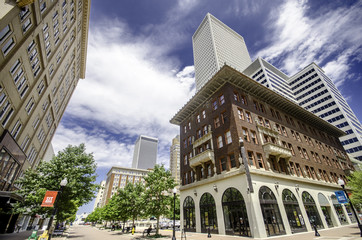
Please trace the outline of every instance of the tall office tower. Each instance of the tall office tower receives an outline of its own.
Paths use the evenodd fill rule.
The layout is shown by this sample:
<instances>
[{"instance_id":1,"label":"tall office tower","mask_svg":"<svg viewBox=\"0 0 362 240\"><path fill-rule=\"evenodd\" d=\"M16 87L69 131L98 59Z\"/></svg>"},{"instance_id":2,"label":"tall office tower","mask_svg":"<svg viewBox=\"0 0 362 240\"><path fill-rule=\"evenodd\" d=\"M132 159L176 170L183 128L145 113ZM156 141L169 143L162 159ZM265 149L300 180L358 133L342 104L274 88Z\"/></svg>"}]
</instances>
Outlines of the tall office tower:
<instances>
[{"instance_id":1,"label":"tall office tower","mask_svg":"<svg viewBox=\"0 0 362 240\"><path fill-rule=\"evenodd\" d=\"M180 183L180 138L178 134L172 141L172 144L170 148L170 169L172 176L175 180L176 184L179 185Z\"/></svg>"},{"instance_id":2,"label":"tall office tower","mask_svg":"<svg viewBox=\"0 0 362 240\"><path fill-rule=\"evenodd\" d=\"M148 174L149 170L140 169L134 168L116 167L112 167L107 174L107 180L106 178L105 188L102 200L102 202L99 207L101 207L105 206L109 201L109 200L113 195L117 193L118 189L122 189L129 183L135 184L139 182L140 183L144 184L144 177Z\"/></svg>"},{"instance_id":3,"label":"tall office tower","mask_svg":"<svg viewBox=\"0 0 362 240\"><path fill-rule=\"evenodd\" d=\"M356 159L362 161L362 128L361 124L344 98L333 83L324 72L317 64L312 63L290 78L288 81L299 105L310 111L325 120L344 131L346 135L339 138L347 153Z\"/></svg>"},{"instance_id":4,"label":"tall office tower","mask_svg":"<svg viewBox=\"0 0 362 240\"><path fill-rule=\"evenodd\" d=\"M200 90L203 85L226 63L241 72L252 63L245 43L243 37L234 31L209 13L207 14L192 37L195 69L196 87L196 91Z\"/></svg>"},{"instance_id":5,"label":"tall office tower","mask_svg":"<svg viewBox=\"0 0 362 240\"><path fill-rule=\"evenodd\" d=\"M295 96L294 96L292 91L288 83L289 77L281 71L263 59L259 57L243 71L244 74L250 77L258 82L263 85L267 87L281 95L284 96L293 101L296 102Z\"/></svg>"},{"instance_id":6,"label":"tall office tower","mask_svg":"<svg viewBox=\"0 0 362 240\"><path fill-rule=\"evenodd\" d=\"M90 0L48 0L30 1L0 0L0 118L0 163L2 171L0 177L0 207L5 213L12 208L7 202L13 203L20 199L11 192L19 187L13 183L26 169L36 167L46 152L66 107L80 78L85 76L90 6ZM0 232L12 232L15 224L13 220L7 225L11 215L1 216Z\"/></svg>"},{"instance_id":7,"label":"tall office tower","mask_svg":"<svg viewBox=\"0 0 362 240\"><path fill-rule=\"evenodd\" d=\"M132 165L132 168L143 169L151 169L155 166L157 159L158 139L141 135L140 135L136 141L134 149L134 153Z\"/></svg>"},{"instance_id":8,"label":"tall office tower","mask_svg":"<svg viewBox=\"0 0 362 240\"><path fill-rule=\"evenodd\" d=\"M100 188L97 194L93 209L93 212L96 208L101 207L101 205L105 189L106 182L104 179L100 184Z\"/></svg>"}]
</instances>

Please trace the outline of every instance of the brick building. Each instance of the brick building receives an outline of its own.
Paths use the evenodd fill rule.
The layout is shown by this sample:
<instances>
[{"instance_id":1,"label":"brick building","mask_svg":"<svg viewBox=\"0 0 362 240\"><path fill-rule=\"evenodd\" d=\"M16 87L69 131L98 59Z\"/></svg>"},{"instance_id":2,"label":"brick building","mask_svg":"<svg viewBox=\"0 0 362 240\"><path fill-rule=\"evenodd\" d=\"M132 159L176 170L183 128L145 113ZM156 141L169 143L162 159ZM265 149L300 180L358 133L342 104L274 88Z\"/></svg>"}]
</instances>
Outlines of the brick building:
<instances>
[{"instance_id":1,"label":"brick building","mask_svg":"<svg viewBox=\"0 0 362 240\"><path fill-rule=\"evenodd\" d=\"M247 236L259 238L283 234L290 234L303 231L312 231L312 222L319 228L334 227L354 222L349 205L339 205L334 192L342 188L337 184L338 177L346 180L346 175L354 168L338 139L345 133L302 107L230 67L225 64L170 121L180 127L180 161L182 185L180 189L181 199L181 216L183 228L188 231L207 232L209 228L213 233ZM245 154L241 155L241 144L239 139L243 140Z\"/></svg>"}]
</instances>

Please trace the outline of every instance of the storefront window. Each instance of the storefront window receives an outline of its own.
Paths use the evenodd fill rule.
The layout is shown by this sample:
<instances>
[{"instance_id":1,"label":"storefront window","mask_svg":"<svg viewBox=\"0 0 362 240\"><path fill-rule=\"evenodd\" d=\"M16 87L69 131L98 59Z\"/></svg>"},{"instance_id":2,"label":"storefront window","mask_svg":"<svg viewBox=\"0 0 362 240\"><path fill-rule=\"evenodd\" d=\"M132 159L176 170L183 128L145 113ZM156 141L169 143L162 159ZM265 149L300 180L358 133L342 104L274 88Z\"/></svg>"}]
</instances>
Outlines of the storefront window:
<instances>
[{"instance_id":1,"label":"storefront window","mask_svg":"<svg viewBox=\"0 0 362 240\"><path fill-rule=\"evenodd\" d=\"M196 231L195 211L195 206L194 201L189 195L184 201L183 207L184 219L184 229L185 231L194 232Z\"/></svg>"},{"instance_id":2,"label":"storefront window","mask_svg":"<svg viewBox=\"0 0 362 240\"><path fill-rule=\"evenodd\" d=\"M200 205L201 225L201 232L206 233L209 228L211 232L216 233L218 234L217 221L216 208L214 199L210 193L204 193L201 198L200 201Z\"/></svg>"},{"instance_id":3,"label":"storefront window","mask_svg":"<svg viewBox=\"0 0 362 240\"><path fill-rule=\"evenodd\" d=\"M331 197L334 208L337 214L339 220L342 225L348 224L347 218L346 217L344 213L342 205L338 202L337 197L333 194Z\"/></svg>"},{"instance_id":4,"label":"storefront window","mask_svg":"<svg viewBox=\"0 0 362 240\"><path fill-rule=\"evenodd\" d=\"M288 219L289 224L293 233L298 232L306 231L306 227L300 209L298 202L295 196L290 190L286 189L282 191L282 194L283 202Z\"/></svg>"},{"instance_id":5,"label":"storefront window","mask_svg":"<svg viewBox=\"0 0 362 240\"><path fill-rule=\"evenodd\" d=\"M324 228L322 223L314 200L311 195L307 192L304 191L302 194L302 198L304 206L306 210L307 215L312 226L315 224L317 228L321 229Z\"/></svg>"},{"instance_id":6,"label":"storefront window","mask_svg":"<svg viewBox=\"0 0 362 240\"><path fill-rule=\"evenodd\" d=\"M228 235L251 236L250 231L248 218L245 203L242 195L237 189L233 188L228 188L224 193L222 198L222 202L224 217L226 234Z\"/></svg>"},{"instance_id":7,"label":"storefront window","mask_svg":"<svg viewBox=\"0 0 362 240\"><path fill-rule=\"evenodd\" d=\"M268 187L264 186L260 188L259 193L259 198L265 226L268 237L269 236L285 234L285 231L283 223L281 217L279 209L276 198L272 191Z\"/></svg>"}]
</instances>

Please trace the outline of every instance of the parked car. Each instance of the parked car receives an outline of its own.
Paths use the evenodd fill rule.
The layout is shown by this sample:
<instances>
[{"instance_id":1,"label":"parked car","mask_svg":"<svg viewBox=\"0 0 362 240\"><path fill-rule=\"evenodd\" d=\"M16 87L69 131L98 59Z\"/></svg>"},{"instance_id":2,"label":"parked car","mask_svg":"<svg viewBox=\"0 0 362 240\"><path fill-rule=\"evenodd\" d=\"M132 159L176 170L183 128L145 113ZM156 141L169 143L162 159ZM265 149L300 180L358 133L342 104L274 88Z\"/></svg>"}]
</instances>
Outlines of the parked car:
<instances>
[{"instance_id":1,"label":"parked car","mask_svg":"<svg viewBox=\"0 0 362 240\"><path fill-rule=\"evenodd\" d=\"M175 220L175 226L176 228L180 228L180 220ZM170 221L170 227L173 228L173 221Z\"/></svg>"},{"instance_id":2,"label":"parked car","mask_svg":"<svg viewBox=\"0 0 362 240\"><path fill-rule=\"evenodd\" d=\"M169 222L163 221L165 222L160 222L160 228L162 229L166 228L167 229L170 227Z\"/></svg>"}]
</instances>

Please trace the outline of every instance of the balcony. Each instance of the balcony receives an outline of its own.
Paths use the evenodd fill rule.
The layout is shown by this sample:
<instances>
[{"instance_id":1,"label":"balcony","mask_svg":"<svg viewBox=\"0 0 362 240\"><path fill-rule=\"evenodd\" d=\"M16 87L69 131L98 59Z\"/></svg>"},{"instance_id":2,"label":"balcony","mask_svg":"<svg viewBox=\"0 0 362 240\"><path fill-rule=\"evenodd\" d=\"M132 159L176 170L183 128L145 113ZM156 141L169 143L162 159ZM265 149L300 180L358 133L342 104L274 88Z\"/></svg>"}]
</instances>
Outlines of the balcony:
<instances>
[{"instance_id":1,"label":"balcony","mask_svg":"<svg viewBox=\"0 0 362 240\"><path fill-rule=\"evenodd\" d=\"M263 149L268 159L271 154L277 158L278 162L280 158L284 158L288 161L292 156L292 153L290 149L279 146L279 145L268 142L263 145Z\"/></svg>"},{"instance_id":2,"label":"balcony","mask_svg":"<svg viewBox=\"0 0 362 240\"><path fill-rule=\"evenodd\" d=\"M193 148L196 148L209 140L211 140L212 136L211 126L208 126L208 133L204 135L198 139L194 140L195 141L191 144L193 144Z\"/></svg>"},{"instance_id":3,"label":"balcony","mask_svg":"<svg viewBox=\"0 0 362 240\"><path fill-rule=\"evenodd\" d=\"M189 160L189 164L191 168L194 168L199 165L202 165L207 162L210 161L215 165L214 151L210 149L209 149L193 157Z\"/></svg>"}]
</instances>

